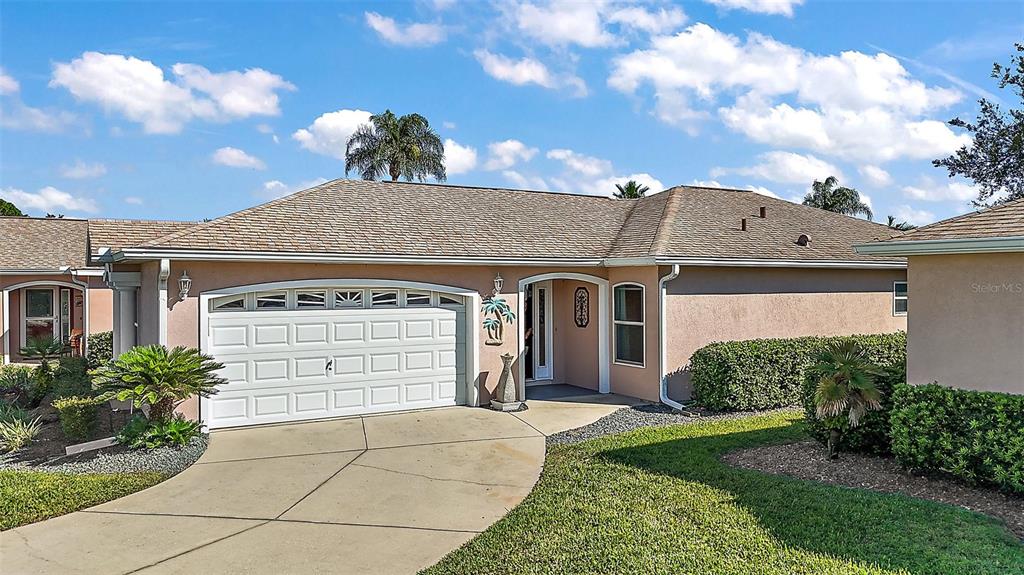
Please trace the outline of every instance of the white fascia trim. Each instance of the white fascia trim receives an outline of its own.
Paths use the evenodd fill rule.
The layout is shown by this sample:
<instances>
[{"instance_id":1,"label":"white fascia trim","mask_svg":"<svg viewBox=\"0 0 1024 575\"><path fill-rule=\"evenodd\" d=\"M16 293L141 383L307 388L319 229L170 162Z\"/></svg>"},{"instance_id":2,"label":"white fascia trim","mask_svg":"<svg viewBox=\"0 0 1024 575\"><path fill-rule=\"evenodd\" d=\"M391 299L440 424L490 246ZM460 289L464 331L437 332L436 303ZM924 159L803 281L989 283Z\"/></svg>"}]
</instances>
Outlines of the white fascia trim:
<instances>
[{"instance_id":1,"label":"white fascia trim","mask_svg":"<svg viewBox=\"0 0 1024 575\"><path fill-rule=\"evenodd\" d=\"M101 268L84 268L80 269L75 269L71 271L72 276L85 277L102 277L105 271Z\"/></svg>"},{"instance_id":2,"label":"white fascia trim","mask_svg":"<svg viewBox=\"0 0 1024 575\"><path fill-rule=\"evenodd\" d=\"M877 262L830 260L797 260L775 259L741 259L719 258L658 258L656 261L657 265L673 265L719 267L758 267L781 268L812 268L835 269L905 269L907 266L906 262Z\"/></svg>"},{"instance_id":3,"label":"white fascia trim","mask_svg":"<svg viewBox=\"0 0 1024 575\"><path fill-rule=\"evenodd\" d=\"M870 255L924 255L937 254L1024 252L1024 236L1005 237L976 239L953 239L892 241L855 245L854 249L858 253Z\"/></svg>"},{"instance_id":4,"label":"white fascia trim","mask_svg":"<svg viewBox=\"0 0 1024 575\"><path fill-rule=\"evenodd\" d=\"M603 258L459 258L435 256L400 256L309 253L252 252L242 251L221 251L213 252L186 250L162 250L129 248L112 255L111 261L166 259L201 261L249 261L272 262L377 264L466 265L501 265L510 266L521 265L542 266L557 265L591 267L603 265Z\"/></svg>"},{"instance_id":5,"label":"white fascia trim","mask_svg":"<svg viewBox=\"0 0 1024 575\"><path fill-rule=\"evenodd\" d=\"M101 276L104 270L97 268L74 268L62 267L60 268L36 268L14 269L4 269L0 270L0 274L7 276L34 275L62 275L69 274L73 276Z\"/></svg>"}]
</instances>

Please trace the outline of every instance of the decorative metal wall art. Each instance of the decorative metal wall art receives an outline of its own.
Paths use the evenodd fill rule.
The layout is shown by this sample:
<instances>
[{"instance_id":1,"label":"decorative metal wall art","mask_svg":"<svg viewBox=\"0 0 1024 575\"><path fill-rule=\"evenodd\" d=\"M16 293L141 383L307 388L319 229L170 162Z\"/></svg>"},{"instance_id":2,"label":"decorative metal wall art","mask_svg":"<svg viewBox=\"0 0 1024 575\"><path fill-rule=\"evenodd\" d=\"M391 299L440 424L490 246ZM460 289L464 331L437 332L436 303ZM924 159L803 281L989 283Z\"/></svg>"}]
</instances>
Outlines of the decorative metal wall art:
<instances>
[{"instance_id":1,"label":"decorative metal wall art","mask_svg":"<svg viewBox=\"0 0 1024 575\"><path fill-rule=\"evenodd\" d=\"M580 328L588 327L590 316L589 312L590 306L589 292L587 288L582 286L575 289L574 302L574 317L575 325Z\"/></svg>"}]
</instances>

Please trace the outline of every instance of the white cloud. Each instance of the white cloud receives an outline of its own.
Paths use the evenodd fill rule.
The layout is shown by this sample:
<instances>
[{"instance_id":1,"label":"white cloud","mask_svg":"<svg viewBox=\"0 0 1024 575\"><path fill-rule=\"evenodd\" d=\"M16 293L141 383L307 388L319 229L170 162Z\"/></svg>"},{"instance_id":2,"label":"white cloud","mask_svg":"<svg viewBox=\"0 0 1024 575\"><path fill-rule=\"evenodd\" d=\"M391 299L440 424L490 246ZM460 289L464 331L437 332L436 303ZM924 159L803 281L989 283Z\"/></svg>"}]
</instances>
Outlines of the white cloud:
<instances>
[{"instance_id":1,"label":"white cloud","mask_svg":"<svg viewBox=\"0 0 1024 575\"><path fill-rule=\"evenodd\" d=\"M528 162L537 154L539 150L528 146L522 142L514 139L511 139L499 142L495 142L488 144L488 148L489 156L484 165L484 169L489 170L506 170L521 162Z\"/></svg>"},{"instance_id":2,"label":"white cloud","mask_svg":"<svg viewBox=\"0 0 1024 575\"><path fill-rule=\"evenodd\" d=\"M2 67L0 67L0 95L8 95L17 93L20 88L18 81L6 73Z\"/></svg>"},{"instance_id":3,"label":"white cloud","mask_svg":"<svg viewBox=\"0 0 1024 575\"><path fill-rule=\"evenodd\" d=\"M525 175L515 170L504 170L501 175L511 182L513 186L520 189L543 190L549 190L549 185L542 177Z\"/></svg>"},{"instance_id":4,"label":"white cloud","mask_svg":"<svg viewBox=\"0 0 1024 575\"><path fill-rule=\"evenodd\" d=\"M257 131L263 134L274 134L274 129L270 125L263 123L256 125Z\"/></svg>"},{"instance_id":5,"label":"white cloud","mask_svg":"<svg viewBox=\"0 0 1024 575\"><path fill-rule=\"evenodd\" d=\"M928 224L936 221L935 214L926 210L913 208L907 205L900 205L895 208L893 215L897 221L904 221L919 226Z\"/></svg>"},{"instance_id":6,"label":"white cloud","mask_svg":"<svg viewBox=\"0 0 1024 575\"><path fill-rule=\"evenodd\" d=\"M232 147L221 147L211 154L212 161L217 164L230 167L255 169L260 170L266 169L265 163L258 158L249 154L243 150Z\"/></svg>"},{"instance_id":7,"label":"white cloud","mask_svg":"<svg viewBox=\"0 0 1024 575\"><path fill-rule=\"evenodd\" d=\"M450 130L456 130L458 125L454 122L445 120L442 123L443 128Z\"/></svg>"},{"instance_id":8,"label":"white cloud","mask_svg":"<svg viewBox=\"0 0 1024 575\"><path fill-rule=\"evenodd\" d=\"M603 2L583 2L568 0L554 0L543 4L536 4L525 2L514 5L512 12L515 25L522 34L533 40L547 45L562 46L574 44L587 48L605 47L619 43L619 39L605 28L602 18Z\"/></svg>"},{"instance_id":9,"label":"white cloud","mask_svg":"<svg viewBox=\"0 0 1024 575\"><path fill-rule=\"evenodd\" d=\"M678 7L661 8L656 11L650 10L640 6L630 6L620 8L609 14L608 21L651 34L659 34L668 32L684 24L687 20L686 14Z\"/></svg>"},{"instance_id":10,"label":"white cloud","mask_svg":"<svg viewBox=\"0 0 1024 575\"><path fill-rule=\"evenodd\" d=\"M705 0L705 1L722 9L727 10L733 10L737 9L757 13L773 15L782 15L788 17L793 17L793 7L802 5L804 0Z\"/></svg>"},{"instance_id":11,"label":"white cloud","mask_svg":"<svg viewBox=\"0 0 1024 575\"><path fill-rule=\"evenodd\" d=\"M815 180L823 180L831 175L843 180L842 172L835 166L812 155L803 155L790 152L778 151L774 151L758 155L759 162L753 166L738 168L712 168L710 175L714 178L722 175L731 174L744 175L779 183L798 184L808 185Z\"/></svg>"},{"instance_id":12,"label":"white cloud","mask_svg":"<svg viewBox=\"0 0 1024 575\"><path fill-rule=\"evenodd\" d=\"M564 164L566 168L580 175L587 177L595 177L612 171L612 164L610 161L590 156L583 155L568 149L555 149L547 152L546 157L550 159L558 160Z\"/></svg>"},{"instance_id":13,"label":"white cloud","mask_svg":"<svg viewBox=\"0 0 1024 575\"><path fill-rule=\"evenodd\" d=\"M885 187L891 185L892 181L891 175L881 167L873 165L863 165L858 168L859 172L871 186L878 187Z\"/></svg>"},{"instance_id":14,"label":"white cloud","mask_svg":"<svg viewBox=\"0 0 1024 575\"><path fill-rule=\"evenodd\" d=\"M72 179L84 179L100 177L107 173L107 167L101 162L87 163L77 158L74 164L61 166L60 171L61 177Z\"/></svg>"},{"instance_id":15,"label":"white cloud","mask_svg":"<svg viewBox=\"0 0 1024 575\"><path fill-rule=\"evenodd\" d=\"M343 109L326 113L320 116L307 128L300 129L293 133L292 138L300 143L301 147L316 153L344 160L348 140L359 126L368 122L371 115L370 111Z\"/></svg>"},{"instance_id":16,"label":"white cloud","mask_svg":"<svg viewBox=\"0 0 1024 575\"><path fill-rule=\"evenodd\" d=\"M432 0L431 3L434 9L440 11L446 10L454 6L457 2L457 0Z\"/></svg>"},{"instance_id":17,"label":"white cloud","mask_svg":"<svg viewBox=\"0 0 1024 575\"><path fill-rule=\"evenodd\" d=\"M325 183L329 180L321 177L289 185L279 180L265 181L262 185L253 195L263 199L275 199Z\"/></svg>"},{"instance_id":18,"label":"white cloud","mask_svg":"<svg viewBox=\"0 0 1024 575\"><path fill-rule=\"evenodd\" d=\"M365 12L365 18L367 25L375 31L382 40L393 44L411 47L429 47L444 41L446 37L446 30L441 24L413 23L402 25L398 24L394 19L379 14L375 12Z\"/></svg>"},{"instance_id":19,"label":"white cloud","mask_svg":"<svg viewBox=\"0 0 1024 575\"><path fill-rule=\"evenodd\" d=\"M928 177L922 177L917 186L903 186L902 191L905 196L918 200L934 202L944 201L959 202L966 202L976 198L979 190L976 186L956 181L950 181L938 183Z\"/></svg>"},{"instance_id":20,"label":"white cloud","mask_svg":"<svg viewBox=\"0 0 1024 575\"><path fill-rule=\"evenodd\" d=\"M763 186L748 185L744 188L739 188L732 186L726 186L716 180L704 180L694 179L689 185L698 187L717 188L740 189L746 189L762 195L778 199L784 199L771 190ZM795 196L788 201L793 201L797 203L801 202L801 197Z\"/></svg>"},{"instance_id":21,"label":"white cloud","mask_svg":"<svg viewBox=\"0 0 1024 575\"><path fill-rule=\"evenodd\" d=\"M141 205L145 202L141 197L135 196L127 196L123 198L124 202L131 205Z\"/></svg>"},{"instance_id":22,"label":"white cloud","mask_svg":"<svg viewBox=\"0 0 1024 575\"><path fill-rule=\"evenodd\" d=\"M622 185L631 180L635 180L639 184L649 186L648 195L662 191L666 188L661 181L647 173L635 173L626 175L612 176L607 176L591 180L581 179L575 183L575 187L567 187L566 191L579 192L594 195L609 196L617 191L616 184Z\"/></svg>"},{"instance_id":23,"label":"white cloud","mask_svg":"<svg viewBox=\"0 0 1024 575\"><path fill-rule=\"evenodd\" d=\"M164 71L152 62L122 55L86 52L70 62L54 64L50 87L65 87L77 100L99 104L108 112L115 112L142 125L145 133L178 133L185 124L194 119L223 122L261 115L276 115L280 114L278 92L296 88L279 76L258 68L220 73L211 72L200 65L180 63L172 65L173 81L165 78Z\"/></svg>"},{"instance_id":24,"label":"white cloud","mask_svg":"<svg viewBox=\"0 0 1024 575\"><path fill-rule=\"evenodd\" d=\"M744 41L699 22L674 35L654 37L650 47L614 58L607 85L626 94L634 94L649 84L653 90L655 113L662 121L692 130L715 109L725 125L755 141L778 146L799 147L844 158L881 162L901 158L934 158L950 152L969 141L966 135L956 135L943 122L923 117L960 101L963 95L955 90L927 85L911 77L897 59L882 53L871 55L853 51L832 55L816 55L757 33L749 33ZM718 100L733 97L733 102L722 105Z\"/></svg>"},{"instance_id":25,"label":"white cloud","mask_svg":"<svg viewBox=\"0 0 1024 575\"><path fill-rule=\"evenodd\" d=\"M59 213L63 211L96 213L99 209L92 199L80 196L75 196L48 185L35 193L26 192L12 187L0 189L0 196L16 205L23 210L50 213Z\"/></svg>"},{"instance_id":26,"label":"white cloud","mask_svg":"<svg viewBox=\"0 0 1024 575\"><path fill-rule=\"evenodd\" d=\"M51 133L61 132L78 122L78 118L73 114L65 111L55 110L46 110L25 105L17 96L12 96L0 105L0 127L11 130Z\"/></svg>"},{"instance_id":27,"label":"white cloud","mask_svg":"<svg viewBox=\"0 0 1024 575\"><path fill-rule=\"evenodd\" d=\"M474 169L477 163L477 152L475 148L461 145L449 138L444 141L446 171L448 175L454 175L466 173Z\"/></svg>"},{"instance_id":28,"label":"white cloud","mask_svg":"<svg viewBox=\"0 0 1024 575\"><path fill-rule=\"evenodd\" d=\"M557 74L550 71L547 66L535 58L524 57L518 60L482 49L474 52L475 57L489 76L518 86L533 84L550 89L570 89L575 96L582 97L587 95L588 89L583 79L571 73L563 74Z\"/></svg>"}]
</instances>

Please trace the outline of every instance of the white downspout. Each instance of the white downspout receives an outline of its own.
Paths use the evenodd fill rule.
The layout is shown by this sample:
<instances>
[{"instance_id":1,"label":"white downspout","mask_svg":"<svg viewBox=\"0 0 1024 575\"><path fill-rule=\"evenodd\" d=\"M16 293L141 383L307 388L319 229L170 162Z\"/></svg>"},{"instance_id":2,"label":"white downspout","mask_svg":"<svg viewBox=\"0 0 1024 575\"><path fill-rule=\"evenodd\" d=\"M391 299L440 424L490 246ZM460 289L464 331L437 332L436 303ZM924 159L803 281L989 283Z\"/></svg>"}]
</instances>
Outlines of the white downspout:
<instances>
[{"instance_id":1,"label":"white downspout","mask_svg":"<svg viewBox=\"0 0 1024 575\"><path fill-rule=\"evenodd\" d=\"M673 264L671 272L659 280L659 312L660 316L659 323L660 379L660 401L672 408L678 410L682 410L684 406L680 403L673 400L668 396L667 365L667 339L666 308L665 304L667 289L666 284L670 281L678 277L680 270L679 264Z\"/></svg>"}]
</instances>

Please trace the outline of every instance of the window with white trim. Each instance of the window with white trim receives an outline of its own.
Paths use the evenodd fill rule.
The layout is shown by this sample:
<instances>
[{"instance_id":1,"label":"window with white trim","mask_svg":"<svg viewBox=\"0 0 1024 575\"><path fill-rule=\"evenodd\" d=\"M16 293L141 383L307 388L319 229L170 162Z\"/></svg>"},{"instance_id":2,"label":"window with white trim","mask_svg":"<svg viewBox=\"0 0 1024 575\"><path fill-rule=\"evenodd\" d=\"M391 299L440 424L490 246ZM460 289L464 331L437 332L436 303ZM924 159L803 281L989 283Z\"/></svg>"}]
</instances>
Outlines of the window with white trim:
<instances>
[{"instance_id":1,"label":"window with white trim","mask_svg":"<svg viewBox=\"0 0 1024 575\"><path fill-rule=\"evenodd\" d=\"M245 309L245 294L239 294L241 295L236 295L221 297L212 300L211 305L212 309L220 311L237 310L241 310Z\"/></svg>"},{"instance_id":2,"label":"window with white trim","mask_svg":"<svg viewBox=\"0 0 1024 575\"><path fill-rule=\"evenodd\" d=\"M54 296L55 290L51 288L26 288L23 292L25 299L24 332L24 338L23 343L27 343L33 340L40 339L48 340L57 337L58 311Z\"/></svg>"},{"instance_id":3,"label":"window with white trim","mask_svg":"<svg viewBox=\"0 0 1024 575\"><path fill-rule=\"evenodd\" d=\"M283 309L287 307L287 292L283 291L270 291L266 292L256 292L256 309Z\"/></svg>"},{"instance_id":4,"label":"window with white trim","mask_svg":"<svg viewBox=\"0 0 1024 575\"><path fill-rule=\"evenodd\" d=\"M301 290L296 292L296 307L299 309L326 309L327 299L326 290Z\"/></svg>"},{"instance_id":5,"label":"window with white trim","mask_svg":"<svg viewBox=\"0 0 1024 575\"><path fill-rule=\"evenodd\" d=\"M615 362L630 365L643 366L645 357L644 292L644 286L632 284L625 284L614 287L613 294L613 304L614 354Z\"/></svg>"},{"instance_id":6,"label":"window with white trim","mask_svg":"<svg viewBox=\"0 0 1024 575\"><path fill-rule=\"evenodd\" d=\"M373 290L371 293L371 307L398 307L398 292L394 290Z\"/></svg>"},{"instance_id":7,"label":"window with white trim","mask_svg":"<svg viewBox=\"0 0 1024 575\"><path fill-rule=\"evenodd\" d=\"M899 316L906 315L908 311L908 283L905 281L894 282L893 293L893 314Z\"/></svg>"},{"instance_id":8,"label":"window with white trim","mask_svg":"<svg viewBox=\"0 0 1024 575\"><path fill-rule=\"evenodd\" d=\"M335 290L334 295L335 308L363 308L363 290Z\"/></svg>"},{"instance_id":9,"label":"window with white trim","mask_svg":"<svg viewBox=\"0 0 1024 575\"><path fill-rule=\"evenodd\" d=\"M411 290L406 290L406 305L410 307L425 307L431 305L431 292L427 291Z\"/></svg>"},{"instance_id":10,"label":"window with white trim","mask_svg":"<svg viewBox=\"0 0 1024 575\"><path fill-rule=\"evenodd\" d=\"M444 306L463 306L464 302L461 296L449 295L443 294L439 294L439 305Z\"/></svg>"}]
</instances>

